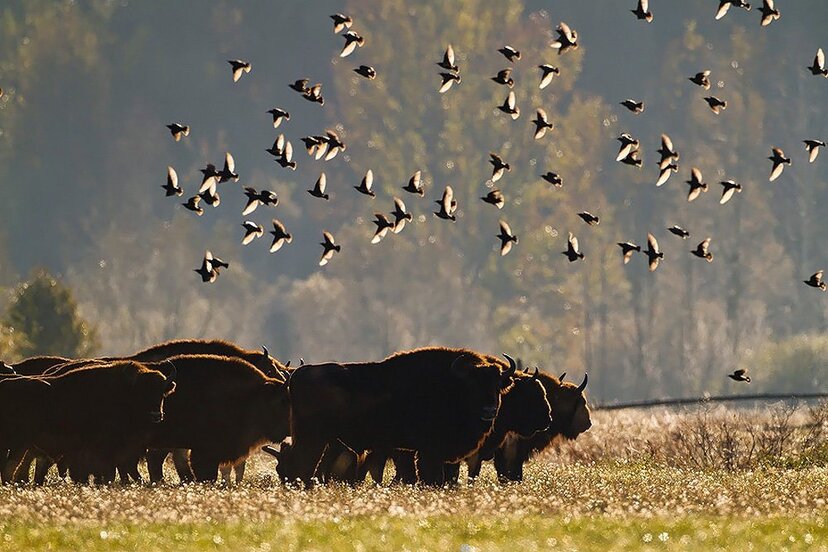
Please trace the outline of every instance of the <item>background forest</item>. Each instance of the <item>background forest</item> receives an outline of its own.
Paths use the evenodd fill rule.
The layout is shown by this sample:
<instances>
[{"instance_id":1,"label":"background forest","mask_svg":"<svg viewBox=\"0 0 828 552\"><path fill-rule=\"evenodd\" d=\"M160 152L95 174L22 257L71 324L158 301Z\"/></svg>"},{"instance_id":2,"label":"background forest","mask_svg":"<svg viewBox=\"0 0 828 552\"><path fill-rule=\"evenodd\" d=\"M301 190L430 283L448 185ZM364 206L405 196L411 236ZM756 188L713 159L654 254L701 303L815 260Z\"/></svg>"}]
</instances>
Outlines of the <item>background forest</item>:
<instances>
[{"instance_id":1,"label":"background forest","mask_svg":"<svg viewBox=\"0 0 828 552\"><path fill-rule=\"evenodd\" d=\"M178 337L223 337L251 347L265 344L282 360L376 359L402 348L439 344L509 352L554 373L590 374L592 398L600 401L733 390L724 374L741 365L752 369L753 389L827 390L826 296L800 282L828 264L825 224L828 201L828 153L809 165L802 139L828 139L828 83L805 72L828 27L828 3L782 1L783 20L761 29L758 14L735 10L716 23L714 1L651 2L658 24L644 25L628 12L634 1L357 0L304 2L7 0L0 7L0 285L6 289L0 351L6 359L32 354L128 353L162 340ZM167 164L175 167L188 196L195 192L205 163L221 164L225 151L233 152L241 184L222 184L222 205L198 218L162 193ZM294 236L294 242L271 256L263 238L242 248L243 185L274 190L281 203L246 217L266 226L277 216ZM488 79L510 64L496 50L506 43L523 52L513 74L521 117L514 122L496 109L508 92ZM394 195L402 196L415 218L404 231L371 246L373 212L391 210ZM336 129L349 148L328 163L307 157L299 137ZM645 244L648 231L657 236L666 258L656 273L648 273L643 255L623 267L617 241ZM343 60L328 14L349 13L367 44ZM508 200L501 212L478 200L491 188L488 152L499 152L513 167L497 184ZM664 131L681 153L680 172L656 189L659 139ZM437 63L448 42L454 45L464 81L442 96ZM713 94L729 101L727 111L715 117L687 76L712 69ZM208 247L231 265L213 285L203 285L193 272ZM264 152L280 131L293 142L298 169L286 172ZM547 45L561 19L579 31L581 48L561 57ZM452 185L460 203L456 225L435 219L431 209L446 183ZM641 139L642 169L613 161L623 131ZM304 101L286 85L301 77L323 83L324 107ZM691 166L700 167L712 191L688 205L685 184ZM333 232L343 251L321 270L317 265L322 229ZM780 146L794 161L779 180L768 183L770 147ZM521 238L507 257L499 257L496 234L501 216ZM533 141L531 119L542 106L556 126L543 140ZM562 255L568 231L578 236L587 259L570 265ZM422 169L427 193L421 201L399 189L415 170ZM718 205L719 181L733 178L745 189L726 205ZM716 259L710 265L691 256L688 250L710 235ZM233 85L226 59L249 59L254 70ZM372 201L351 189L372 168L378 197ZM561 73L544 91L537 88L540 63L559 65ZM324 170L332 200L325 203L306 194ZM178 120L193 127L190 137L174 144L164 125ZM292 118L275 131L266 110L279 106ZM644 99L647 110L637 117L618 104L626 98ZM369 82L351 71L362 63L376 67L378 78ZM549 170L562 174L564 188L554 189L538 176ZM575 214L585 209L601 216L601 225L588 228ZM676 223L692 232L684 242L665 231ZM31 300L34 288L55 305ZM41 339L50 320L55 338Z\"/></svg>"}]
</instances>

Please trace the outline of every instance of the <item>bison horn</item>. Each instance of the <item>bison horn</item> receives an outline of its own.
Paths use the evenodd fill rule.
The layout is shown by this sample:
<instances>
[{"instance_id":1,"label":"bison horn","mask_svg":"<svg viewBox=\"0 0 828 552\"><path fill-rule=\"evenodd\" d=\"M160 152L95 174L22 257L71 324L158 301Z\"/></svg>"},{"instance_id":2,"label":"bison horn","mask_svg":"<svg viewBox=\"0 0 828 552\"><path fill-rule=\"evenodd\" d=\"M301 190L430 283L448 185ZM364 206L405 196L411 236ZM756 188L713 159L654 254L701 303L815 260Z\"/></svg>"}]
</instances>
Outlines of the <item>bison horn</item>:
<instances>
[{"instance_id":1,"label":"bison horn","mask_svg":"<svg viewBox=\"0 0 828 552\"><path fill-rule=\"evenodd\" d=\"M170 364L171 368L169 374L166 374L166 379L170 381L175 381L175 380L177 376L177 369L176 367L171 360L170 361L169 359L165 361Z\"/></svg>"},{"instance_id":2,"label":"bison horn","mask_svg":"<svg viewBox=\"0 0 828 552\"><path fill-rule=\"evenodd\" d=\"M304 358L300 357L299 359L300 365L301 366L305 364L305 362Z\"/></svg>"},{"instance_id":3,"label":"bison horn","mask_svg":"<svg viewBox=\"0 0 828 552\"><path fill-rule=\"evenodd\" d=\"M538 367L535 367L534 372L532 376L532 378L537 380L539 376L539 371Z\"/></svg>"},{"instance_id":4,"label":"bison horn","mask_svg":"<svg viewBox=\"0 0 828 552\"><path fill-rule=\"evenodd\" d=\"M579 392L583 392L585 389L587 385L588 381L588 375L589 374L585 373L584 378L582 382L577 389L578 389Z\"/></svg>"},{"instance_id":5,"label":"bison horn","mask_svg":"<svg viewBox=\"0 0 828 552\"><path fill-rule=\"evenodd\" d=\"M261 450L264 452L269 454L274 457L278 459L280 454L280 451L276 448L270 445L264 445L266 446L262 446Z\"/></svg>"},{"instance_id":6,"label":"bison horn","mask_svg":"<svg viewBox=\"0 0 828 552\"><path fill-rule=\"evenodd\" d=\"M504 358L509 362L509 368L503 375L506 377L510 377L514 375L517 369L517 363L512 357L505 353L503 353Z\"/></svg>"},{"instance_id":7,"label":"bison horn","mask_svg":"<svg viewBox=\"0 0 828 552\"><path fill-rule=\"evenodd\" d=\"M567 372L564 372L560 374L559 379L560 382L563 382L564 379L567 374Z\"/></svg>"},{"instance_id":8,"label":"bison horn","mask_svg":"<svg viewBox=\"0 0 828 552\"><path fill-rule=\"evenodd\" d=\"M264 345L262 345L262 351L265 356L270 357L269 352L266 346Z\"/></svg>"}]
</instances>

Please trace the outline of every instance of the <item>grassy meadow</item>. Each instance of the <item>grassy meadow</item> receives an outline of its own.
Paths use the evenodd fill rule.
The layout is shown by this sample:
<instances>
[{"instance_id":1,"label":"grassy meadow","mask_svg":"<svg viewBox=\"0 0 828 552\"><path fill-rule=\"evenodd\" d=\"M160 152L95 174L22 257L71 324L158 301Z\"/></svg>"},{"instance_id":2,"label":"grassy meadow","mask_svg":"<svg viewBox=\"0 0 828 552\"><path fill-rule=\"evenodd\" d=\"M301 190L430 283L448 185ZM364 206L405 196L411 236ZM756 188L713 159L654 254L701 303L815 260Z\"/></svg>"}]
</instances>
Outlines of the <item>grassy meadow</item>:
<instances>
[{"instance_id":1,"label":"grassy meadow","mask_svg":"<svg viewBox=\"0 0 828 552\"><path fill-rule=\"evenodd\" d=\"M356 489L340 485L305 490L281 486L274 480L274 461L262 454L252 456L245 483L236 486L188 485L82 487L53 479L43 488L0 487L0 550L593 550L828 550L828 467L822 462L825 440L811 441L817 412L739 411L720 410L690 413L595 413L595 427L576 442L563 443L529 465L523 485L498 485L489 466L475 485L442 489L366 484ZM732 458L701 467L683 448L679 435L707 434L706 446L715 449L725 443L741 465L727 467ZM781 423L790 424L776 459L764 456L764 447L776 447L762 431L781 433ZM750 431L757 432L753 449L740 449L737 441ZM740 425L752 418L751 426Z\"/></svg>"}]
</instances>

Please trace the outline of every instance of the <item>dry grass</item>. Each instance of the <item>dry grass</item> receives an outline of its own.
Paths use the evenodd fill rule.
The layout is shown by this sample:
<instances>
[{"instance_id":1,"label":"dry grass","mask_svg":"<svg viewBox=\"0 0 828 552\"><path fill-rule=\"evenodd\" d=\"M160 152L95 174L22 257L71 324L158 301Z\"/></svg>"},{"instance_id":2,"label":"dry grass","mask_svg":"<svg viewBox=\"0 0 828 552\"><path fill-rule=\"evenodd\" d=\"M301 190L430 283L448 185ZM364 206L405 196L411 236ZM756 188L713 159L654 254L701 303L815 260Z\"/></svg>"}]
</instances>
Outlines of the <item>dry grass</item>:
<instances>
[{"instance_id":1,"label":"dry grass","mask_svg":"<svg viewBox=\"0 0 828 552\"><path fill-rule=\"evenodd\" d=\"M823 414L804 410L755 412L714 409L690 413L597 413L594 428L577 441L564 443L528 466L524 484L499 486L490 467L476 485L447 489L363 486L359 488L336 486L306 490L286 488L273 481L273 459L260 454L252 457L248 481L234 488L206 485L82 487L54 481L42 488L0 488L0 549L130 549L333 550L438 549L489 550L512 549L637 549L641 547L693 549L828 549L828 468L802 458L819 458L812 452L824 446L824 430L811 424ZM770 461L772 453L783 461Z\"/></svg>"}]
</instances>

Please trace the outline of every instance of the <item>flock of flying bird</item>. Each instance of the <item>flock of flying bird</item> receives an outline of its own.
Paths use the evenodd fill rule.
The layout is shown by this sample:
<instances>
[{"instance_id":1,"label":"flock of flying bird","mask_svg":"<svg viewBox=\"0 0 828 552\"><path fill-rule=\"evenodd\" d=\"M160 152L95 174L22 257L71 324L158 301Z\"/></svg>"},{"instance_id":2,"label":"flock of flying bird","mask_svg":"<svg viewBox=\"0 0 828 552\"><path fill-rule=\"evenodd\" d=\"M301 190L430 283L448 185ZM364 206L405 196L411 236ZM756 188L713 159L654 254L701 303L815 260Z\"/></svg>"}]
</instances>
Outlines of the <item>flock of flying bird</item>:
<instances>
[{"instance_id":1,"label":"flock of flying bird","mask_svg":"<svg viewBox=\"0 0 828 552\"><path fill-rule=\"evenodd\" d=\"M221 171L211 163L201 170L203 177L198 193L182 204L200 217L204 211L201 202L214 207L219 205L218 185L229 181L238 182L234 159L228 151ZM412 218L401 198L394 196L394 209L389 215L374 213L376 229L370 242L376 244L390 232L399 233ZM322 135L301 138L310 157L329 161L347 147L334 130L328 130ZM334 33L342 33L345 42L339 56L345 58L365 44L365 38L352 29L353 19L338 12L332 16ZM649 271L655 271L664 256L655 237L648 232L646 249L632 242L618 242L626 265L637 251L647 256ZM680 155L667 134L662 133L657 187L664 185L673 173L678 172ZM440 81L438 91L442 94L463 81L452 46L448 45L438 65ZM516 120L521 116L513 89L512 68L506 68L498 72L491 80L510 89L499 110ZM617 137L621 145L615 161L641 168L640 142L627 132ZM261 206L276 206L280 200L273 191L244 187L247 203L242 213L245 217ZM267 151L281 167L296 170L292 143L281 133ZM578 32L562 21L556 29L557 37L550 45L559 55L578 48ZM456 221L457 201L451 186L446 186L433 214L440 219ZM230 266L207 250L197 271L204 282L214 282L221 269ZM299 79L288 86L310 102L324 105L321 83L309 86L309 79ZM700 169L691 167L687 201L692 202L709 189ZM792 162L779 147L773 147L769 159L772 163L769 181L775 181ZM506 221L500 219L500 255L507 255L519 240ZM319 266L325 266L341 248L330 232L324 231ZM274 217L270 253L274 252L293 239L282 223ZM533 120L535 140L541 140L554 125L540 107ZM761 25L766 26L782 17L773 0L763 0L761 10ZM499 154L490 153L493 184L512 168ZM571 263L585 258L576 237L570 231L564 255ZM750 12L751 5L744 0L720 0L715 19L722 19L733 6ZM545 89L560 72L556 66L546 63L537 66L540 71L539 89ZM742 185L732 180L722 181L720 204L725 204L742 191ZM417 170L402 190L421 198L425 193L421 171ZM246 219L242 244L247 245L264 234L264 227ZM175 169L168 167L167 182L163 187L167 196L183 196ZM813 75L828 78L824 53L821 47L807 70ZM229 60L234 83L251 71L251 63L241 60ZM326 176L323 171L308 194L319 199L328 200ZM713 262L709 236L690 251L696 257ZM630 11L640 20L653 22L648 0L638 0L636 8ZM355 190L373 199L373 172L369 169ZM494 188L480 200L499 209L506 203L501 190ZM706 90L711 89L710 70L703 70L687 78L694 84ZM807 138L804 142L811 164L815 161L825 141ZM712 95L703 98L713 113L719 116L727 107L727 102ZM269 110L274 129L290 119L290 114L280 107ZM176 142L189 135L190 127L180 122L167 125ZM824 292L828 289L821 269L803 282ZM627 98L620 104L637 116L645 111L644 101ZM512 65L521 59L521 52L506 44L498 50ZM550 171L539 176L551 185L559 188L563 186L562 176ZM372 81L378 74L373 67L361 65L352 71ZM600 218L584 210L577 215L589 226L600 224ZM690 232L674 225L667 230L680 238L689 239ZM749 376L733 373L730 378L750 382Z\"/></svg>"}]
</instances>

